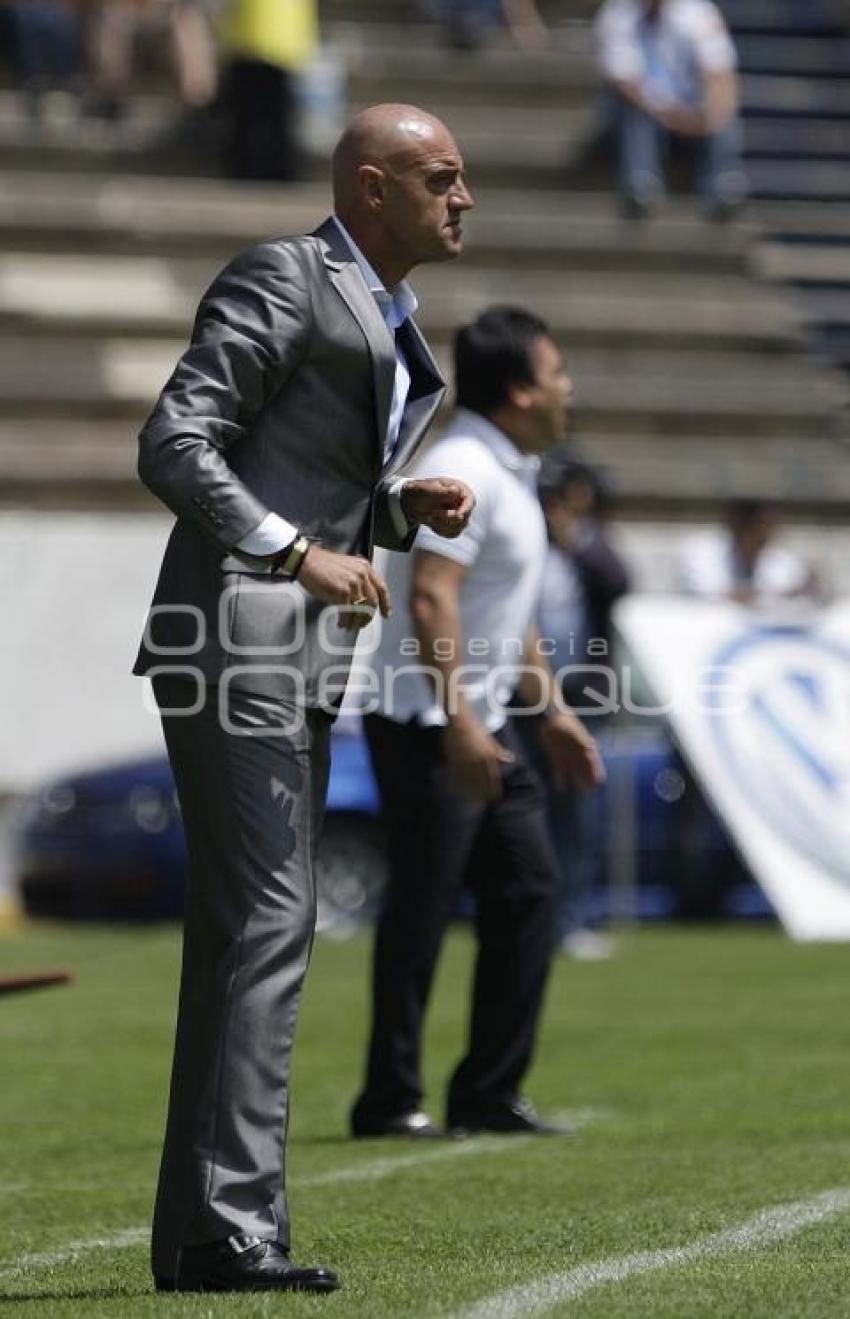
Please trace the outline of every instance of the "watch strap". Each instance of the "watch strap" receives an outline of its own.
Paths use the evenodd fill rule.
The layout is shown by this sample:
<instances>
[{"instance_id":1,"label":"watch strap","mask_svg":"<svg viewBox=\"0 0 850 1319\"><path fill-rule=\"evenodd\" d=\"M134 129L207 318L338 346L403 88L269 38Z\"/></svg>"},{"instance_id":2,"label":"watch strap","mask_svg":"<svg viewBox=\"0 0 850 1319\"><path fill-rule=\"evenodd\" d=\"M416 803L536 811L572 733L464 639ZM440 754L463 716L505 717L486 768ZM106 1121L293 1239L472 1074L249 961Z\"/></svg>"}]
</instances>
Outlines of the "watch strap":
<instances>
[{"instance_id":1,"label":"watch strap","mask_svg":"<svg viewBox=\"0 0 850 1319\"><path fill-rule=\"evenodd\" d=\"M311 543L307 537L299 533L293 542L271 557L271 570L273 574L292 581L296 580L305 559Z\"/></svg>"}]
</instances>

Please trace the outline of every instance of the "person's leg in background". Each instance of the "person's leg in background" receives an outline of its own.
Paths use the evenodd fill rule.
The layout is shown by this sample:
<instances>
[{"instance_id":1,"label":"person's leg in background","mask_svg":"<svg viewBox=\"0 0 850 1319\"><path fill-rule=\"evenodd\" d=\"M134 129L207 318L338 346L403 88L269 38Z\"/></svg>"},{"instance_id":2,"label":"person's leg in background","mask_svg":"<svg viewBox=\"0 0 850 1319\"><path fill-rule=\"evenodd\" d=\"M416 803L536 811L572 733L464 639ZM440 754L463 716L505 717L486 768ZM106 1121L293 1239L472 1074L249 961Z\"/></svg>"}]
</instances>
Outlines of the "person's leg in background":
<instances>
[{"instance_id":1,"label":"person's leg in background","mask_svg":"<svg viewBox=\"0 0 850 1319\"><path fill-rule=\"evenodd\" d=\"M727 218L740 208L747 198L748 185L742 157L742 126L739 117L733 116L724 126L705 140L702 149L698 186L712 216L719 219Z\"/></svg>"},{"instance_id":2,"label":"person's leg in background","mask_svg":"<svg viewBox=\"0 0 850 1319\"><path fill-rule=\"evenodd\" d=\"M218 75L215 45L210 21L202 5L196 0L174 0L169 9L168 24L172 54L181 102L188 110L204 110L212 105L218 90Z\"/></svg>"},{"instance_id":3,"label":"person's leg in background","mask_svg":"<svg viewBox=\"0 0 850 1319\"><path fill-rule=\"evenodd\" d=\"M618 140L620 192L624 208L629 215L638 218L648 213L661 198L665 190L663 155L665 134L660 125L649 115L617 96L614 100L614 122Z\"/></svg>"},{"instance_id":4,"label":"person's leg in background","mask_svg":"<svg viewBox=\"0 0 850 1319\"><path fill-rule=\"evenodd\" d=\"M34 118L40 115L42 94L53 87L67 87L79 71L81 54L79 29L75 13L64 4L51 0L21 0L4 11L16 76L27 99L29 109Z\"/></svg>"},{"instance_id":5,"label":"person's leg in background","mask_svg":"<svg viewBox=\"0 0 850 1319\"><path fill-rule=\"evenodd\" d=\"M514 732L521 742L524 756L542 782L545 791L548 828L557 865L557 873L552 930L552 947L582 960L601 960L611 955L612 947L609 937L592 927L593 895L596 872L596 850L598 819L597 793L580 793L558 784L554 779L540 739L540 717L523 714L519 706L513 717Z\"/></svg>"},{"instance_id":6,"label":"person's leg in background","mask_svg":"<svg viewBox=\"0 0 850 1319\"><path fill-rule=\"evenodd\" d=\"M557 950L582 961L595 961L607 959L613 951L611 938L594 927L593 896L597 870L597 851L599 816L598 790L591 793L582 793L550 783L548 801L549 824L558 866L559 879L554 929L554 943Z\"/></svg>"},{"instance_id":7,"label":"person's leg in background","mask_svg":"<svg viewBox=\"0 0 850 1319\"><path fill-rule=\"evenodd\" d=\"M531 1060L551 958L556 866L549 836L543 787L535 772L524 762L520 741L510 727L500 736L517 757L504 771L502 797L490 803L469 864L475 895L478 945L468 1047L448 1086L447 1123L451 1128L497 1127L504 1120L504 1130L516 1129L512 1122L524 1120L514 1109L520 1099L519 1088ZM540 1131L546 1125L534 1119Z\"/></svg>"},{"instance_id":8,"label":"person's leg in background","mask_svg":"<svg viewBox=\"0 0 850 1319\"><path fill-rule=\"evenodd\" d=\"M133 69L135 39L138 13L132 0L102 0L93 7L89 17L87 41L92 87L89 108L92 115L117 122L125 116Z\"/></svg>"},{"instance_id":9,"label":"person's leg in background","mask_svg":"<svg viewBox=\"0 0 850 1319\"><path fill-rule=\"evenodd\" d=\"M233 59L229 65L225 85L225 105L230 122L227 172L231 178L291 182L298 176L297 107L294 76L286 69L255 59Z\"/></svg>"},{"instance_id":10,"label":"person's leg in background","mask_svg":"<svg viewBox=\"0 0 850 1319\"><path fill-rule=\"evenodd\" d=\"M372 714L364 720L372 761L380 788L388 838L389 880L375 937L372 991L372 1026L364 1088L352 1111L352 1130L355 1135L381 1134L386 1125L417 1111L422 1100L421 1043L424 1018L440 948L464 878L466 863L484 814L484 806L465 799L451 783L441 750L442 730L400 723Z\"/></svg>"}]
</instances>

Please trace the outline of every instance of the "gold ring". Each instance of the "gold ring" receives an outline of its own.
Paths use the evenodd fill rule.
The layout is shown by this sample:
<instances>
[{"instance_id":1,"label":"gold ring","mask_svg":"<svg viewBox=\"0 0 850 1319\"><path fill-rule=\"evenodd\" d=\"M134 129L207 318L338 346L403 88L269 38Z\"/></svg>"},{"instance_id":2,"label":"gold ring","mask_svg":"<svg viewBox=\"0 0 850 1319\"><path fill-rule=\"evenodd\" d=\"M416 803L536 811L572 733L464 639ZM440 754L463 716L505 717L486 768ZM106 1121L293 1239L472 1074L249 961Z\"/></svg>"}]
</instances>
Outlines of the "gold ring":
<instances>
[{"instance_id":1,"label":"gold ring","mask_svg":"<svg viewBox=\"0 0 850 1319\"><path fill-rule=\"evenodd\" d=\"M353 606L358 606L363 604L367 604L368 602L366 597L361 596L352 602Z\"/></svg>"}]
</instances>

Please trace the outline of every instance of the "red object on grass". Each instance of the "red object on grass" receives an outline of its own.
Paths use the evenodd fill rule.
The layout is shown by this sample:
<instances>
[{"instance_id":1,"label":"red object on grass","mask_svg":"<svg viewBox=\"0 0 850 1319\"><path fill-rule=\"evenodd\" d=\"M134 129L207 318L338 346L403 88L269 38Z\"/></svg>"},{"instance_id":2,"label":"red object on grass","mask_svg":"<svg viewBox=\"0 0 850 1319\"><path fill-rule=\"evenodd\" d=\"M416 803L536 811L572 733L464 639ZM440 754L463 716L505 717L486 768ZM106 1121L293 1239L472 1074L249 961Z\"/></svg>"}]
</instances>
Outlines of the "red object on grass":
<instances>
[{"instance_id":1,"label":"red object on grass","mask_svg":"<svg viewBox=\"0 0 850 1319\"><path fill-rule=\"evenodd\" d=\"M51 971L21 975L0 977L0 995L26 991L46 987L71 984L73 980L72 974L67 971Z\"/></svg>"}]
</instances>

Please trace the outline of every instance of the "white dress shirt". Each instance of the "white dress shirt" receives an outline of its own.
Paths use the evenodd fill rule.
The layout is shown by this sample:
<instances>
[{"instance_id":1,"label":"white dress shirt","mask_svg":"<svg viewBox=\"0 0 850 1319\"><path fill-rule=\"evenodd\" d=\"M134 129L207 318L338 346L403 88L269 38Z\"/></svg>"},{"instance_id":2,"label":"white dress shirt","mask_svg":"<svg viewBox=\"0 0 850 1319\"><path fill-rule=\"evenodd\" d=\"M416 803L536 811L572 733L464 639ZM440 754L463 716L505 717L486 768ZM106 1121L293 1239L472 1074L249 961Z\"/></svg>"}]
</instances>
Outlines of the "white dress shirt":
<instances>
[{"instance_id":1,"label":"white dress shirt","mask_svg":"<svg viewBox=\"0 0 850 1319\"><path fill-rule=\"evenodd\" d=\"M397 443L411 382L409 367L404 353L394 333L418 309L418 301L408 282L403 280L391 294L340 220L334 216L334 222L347 245L395 341L396 367L391 408L384 449L385 461L389 459ZM235 549L257 556L266 556L277 553L293 542L299 529L278 514L270 512L260 524L238 542ZM388 493L390 514L396 531L400 537L406 536L410 529L401 504L401 494L408 478L400 478L391 485Z\"/></svg>"}]
</instances>

